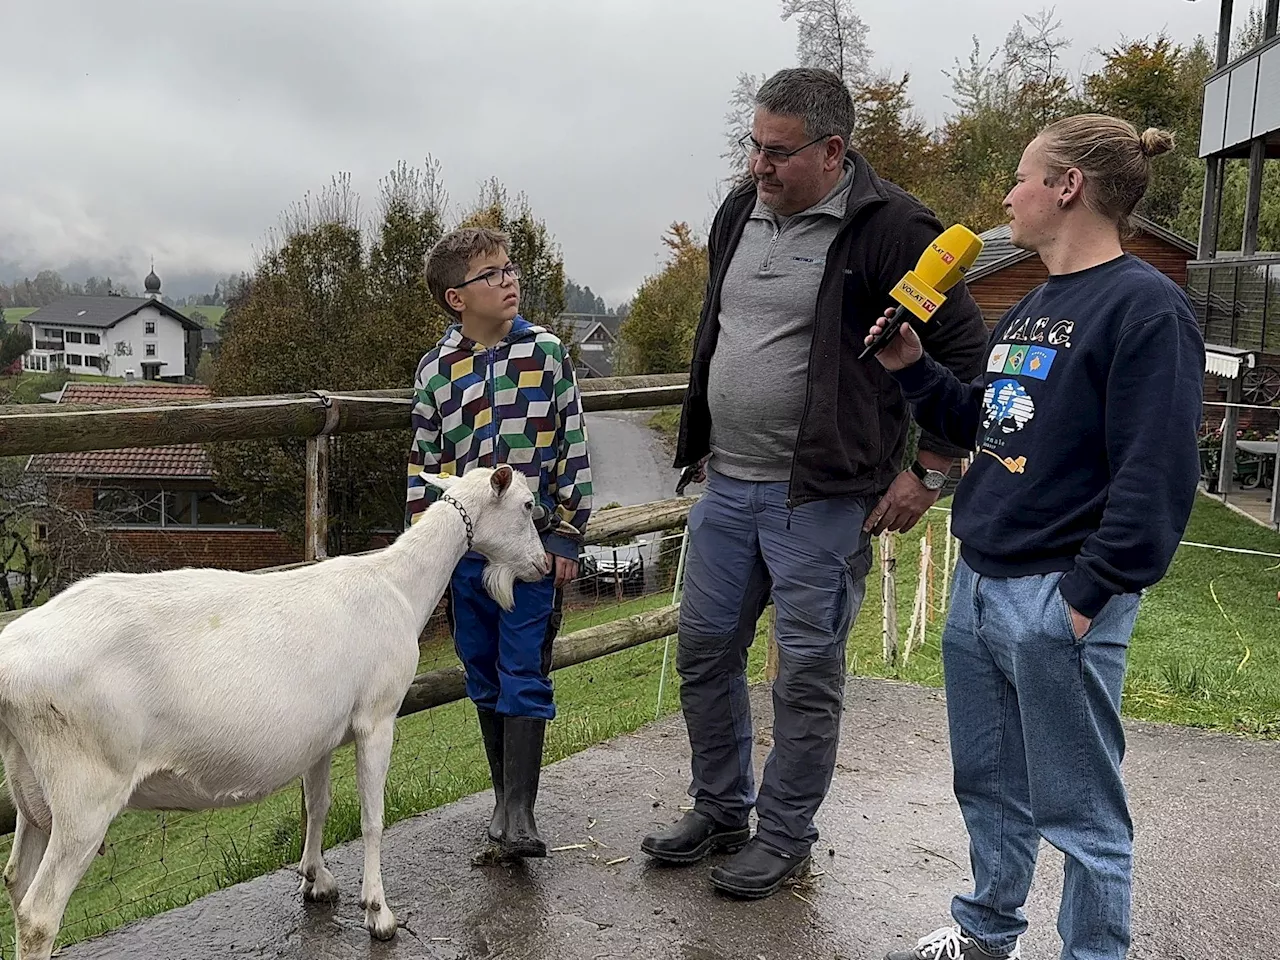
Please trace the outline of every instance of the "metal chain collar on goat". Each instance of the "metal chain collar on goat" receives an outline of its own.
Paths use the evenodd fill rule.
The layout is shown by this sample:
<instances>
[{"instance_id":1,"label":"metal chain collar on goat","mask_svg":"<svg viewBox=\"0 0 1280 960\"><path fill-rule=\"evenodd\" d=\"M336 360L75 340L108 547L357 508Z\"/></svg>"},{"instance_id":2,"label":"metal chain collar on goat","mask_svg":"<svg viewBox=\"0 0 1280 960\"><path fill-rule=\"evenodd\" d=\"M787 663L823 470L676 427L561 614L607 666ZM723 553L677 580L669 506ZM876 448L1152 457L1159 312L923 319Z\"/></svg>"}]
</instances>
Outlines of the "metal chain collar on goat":
<instances>
[{"instance_id":1,"label":"metal chain collar on goat","mask_svg":"<svg viewBox=\"0 0 1280 960\"><path fill-rule=\"evenodd\" d=\"M474 535L474 529L472 520L462 504L447 493L442 493L439 499L452 505L459 513L464 523L466 530L467 547L469 552L473 547Z\"/></svg>"}]
</instances>

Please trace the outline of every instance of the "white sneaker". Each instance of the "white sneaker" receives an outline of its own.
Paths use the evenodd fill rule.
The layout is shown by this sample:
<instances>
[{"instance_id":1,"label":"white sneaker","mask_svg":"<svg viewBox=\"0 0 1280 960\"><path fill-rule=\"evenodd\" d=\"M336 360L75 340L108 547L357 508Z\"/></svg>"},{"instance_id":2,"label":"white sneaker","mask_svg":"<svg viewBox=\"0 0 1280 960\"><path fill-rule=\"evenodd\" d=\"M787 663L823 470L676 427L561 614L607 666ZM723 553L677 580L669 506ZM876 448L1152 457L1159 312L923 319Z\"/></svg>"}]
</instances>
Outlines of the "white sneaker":
<instances>
[{"instance_id":1,"label":"white sneaker","mask_svg":"<svg viewBox=\"0 0 1280 960\"><path fill-rule=\"evenodd\" d=\"M915 947L908 951L897 951L887 954L885 960L1021 960L1020 945L1016 943L1012 952L1003 956L989 953L957 926L940 928L919 939Z\"/></svg>"}]
</instances>

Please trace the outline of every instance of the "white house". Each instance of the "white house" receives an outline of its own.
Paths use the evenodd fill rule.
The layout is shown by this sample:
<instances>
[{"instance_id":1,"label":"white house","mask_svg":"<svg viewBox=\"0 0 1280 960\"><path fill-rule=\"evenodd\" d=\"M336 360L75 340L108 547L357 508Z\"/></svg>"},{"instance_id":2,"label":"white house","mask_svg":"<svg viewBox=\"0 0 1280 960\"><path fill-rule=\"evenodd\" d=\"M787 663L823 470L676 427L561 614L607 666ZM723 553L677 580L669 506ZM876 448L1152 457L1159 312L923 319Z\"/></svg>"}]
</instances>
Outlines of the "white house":
<instances>
[{"instance_id":1,"label":"white house","mask_svg":"<svg viewBox=\"0 0 1280 960\"><path fill-rule=\"evenodd\" d=\"M201 326L159 300L160 281L153 271L145 279L147 294L145 298L108 297L70 297L44 307L24 318L32 338L32 348L23 356L23 369L43 372L64 368L77 373L100 373L113 376L133 375L145 380L176 380L194 375L201 347Z\"/></svg>"}]
</instances>

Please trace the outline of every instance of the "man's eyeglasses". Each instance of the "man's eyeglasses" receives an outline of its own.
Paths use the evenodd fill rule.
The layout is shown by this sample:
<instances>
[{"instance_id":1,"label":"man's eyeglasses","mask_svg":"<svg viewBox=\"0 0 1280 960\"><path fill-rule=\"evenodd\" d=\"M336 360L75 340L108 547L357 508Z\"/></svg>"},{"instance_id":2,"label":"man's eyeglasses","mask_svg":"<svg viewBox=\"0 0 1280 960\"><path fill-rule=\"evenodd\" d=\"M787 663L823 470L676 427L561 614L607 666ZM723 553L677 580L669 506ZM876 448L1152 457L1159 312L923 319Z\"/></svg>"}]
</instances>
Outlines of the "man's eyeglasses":
<instances>
[{"instance_id":1,"label":"man's eyeglasses","mask_svg":"<svg viewBox=\"0 0 1280 960\"><path fill-rule=\"evenodd\" d=\"M515 264L510 264L500 269L495 269L484 272L473 278L456 285L453 289L459 289L483 280L489 287L500 286L507 278L518 280L521 276L521 269Z\"/></svg>"},{"instance_id":2,"label":"man's eyeglasses","mask_svg":"<svg viewBox=\"0 0 1280 960\"><path fill-rule=\"evenodd\" d=\"M827 140L836 135L823 135L801 146L789 151L785 151L774 148L765 148L749 134L737 141L749 160L753 160L762 154L771 165L778 166L786 164L790 158L809 147Z\"/></svg>"}]
</instances>

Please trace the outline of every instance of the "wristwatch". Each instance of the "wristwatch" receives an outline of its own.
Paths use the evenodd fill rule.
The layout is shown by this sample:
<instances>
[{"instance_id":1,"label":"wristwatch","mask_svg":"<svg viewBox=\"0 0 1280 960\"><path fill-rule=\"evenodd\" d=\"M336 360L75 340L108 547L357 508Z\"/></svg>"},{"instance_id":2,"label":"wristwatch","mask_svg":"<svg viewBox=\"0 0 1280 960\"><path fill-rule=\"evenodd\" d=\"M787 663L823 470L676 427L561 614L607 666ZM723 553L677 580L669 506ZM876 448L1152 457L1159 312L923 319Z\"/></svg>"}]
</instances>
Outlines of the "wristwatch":
<instances>
[{"instance_id":1,"label":"wristwatch","mask_svg":"<svg viewBox=\"0 0 1280 960\"><path fill-rule=\"evenodd\" d=\"M947 475L939 471L927 468L917 460L911 464L911 471L929 491L939 491L947 481Z\"/></svg>"}]
</instances>

